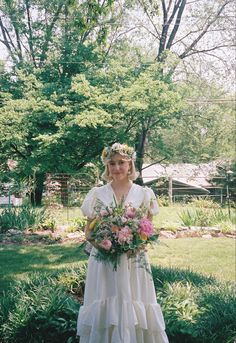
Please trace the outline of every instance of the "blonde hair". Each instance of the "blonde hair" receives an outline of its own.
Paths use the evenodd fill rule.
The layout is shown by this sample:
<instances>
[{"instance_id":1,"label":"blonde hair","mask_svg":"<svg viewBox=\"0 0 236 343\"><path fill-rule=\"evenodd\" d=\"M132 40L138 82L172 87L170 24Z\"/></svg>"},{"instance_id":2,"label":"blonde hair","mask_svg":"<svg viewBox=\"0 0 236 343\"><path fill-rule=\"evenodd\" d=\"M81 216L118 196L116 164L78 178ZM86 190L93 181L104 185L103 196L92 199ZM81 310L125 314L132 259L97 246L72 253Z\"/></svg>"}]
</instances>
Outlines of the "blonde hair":
<instances>
[{"instance_id":1,"label":"blonde hair","mask_svg":"<svg viewBox=\"0 0 236 343\"><path fill-rule=\"evenodd\" d=\"M128 179L134 181L132 180L136 180L139 174L136 170L135 165L133 160L128 160L126 161L130 162L131 167L130 172L128 175ZM107 163L105 165L105 169L101 176L102 179L108 182L112 181L112 177L109 175L109 171Z\"/></svg>"}]
</instances>

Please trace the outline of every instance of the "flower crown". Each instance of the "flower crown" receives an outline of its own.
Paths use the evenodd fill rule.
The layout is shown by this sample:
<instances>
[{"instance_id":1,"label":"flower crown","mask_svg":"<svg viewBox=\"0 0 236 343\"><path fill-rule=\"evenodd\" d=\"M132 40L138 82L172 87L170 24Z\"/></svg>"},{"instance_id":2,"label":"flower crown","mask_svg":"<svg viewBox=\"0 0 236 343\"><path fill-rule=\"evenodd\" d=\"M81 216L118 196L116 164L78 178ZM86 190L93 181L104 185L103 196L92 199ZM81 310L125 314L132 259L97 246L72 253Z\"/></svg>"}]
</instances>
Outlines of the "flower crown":
<instances>
[{"instance_id":1,"label":"flower crown","mask_svg":"<svg viewBox=\"0 0 236 343\"><path fill-rule=\"evenodd\" d=\"M101 157L103 164L106 164L113 154L118 153L128 159L131 160L135 161L136 157L136 153L132 147L130 147L126 144L115 143L110 147L106 147L103 149Z\"/></svg>"}]
</instances>

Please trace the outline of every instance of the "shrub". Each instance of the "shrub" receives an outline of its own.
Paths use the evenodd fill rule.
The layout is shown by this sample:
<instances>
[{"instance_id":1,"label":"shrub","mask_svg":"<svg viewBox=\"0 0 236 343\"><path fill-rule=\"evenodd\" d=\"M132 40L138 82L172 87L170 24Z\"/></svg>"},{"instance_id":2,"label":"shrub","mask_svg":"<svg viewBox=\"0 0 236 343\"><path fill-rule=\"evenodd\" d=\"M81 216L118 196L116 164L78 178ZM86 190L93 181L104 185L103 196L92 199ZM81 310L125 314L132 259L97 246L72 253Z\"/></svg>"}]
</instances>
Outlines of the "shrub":
<instances>
[{"instance_id":1,"label":"shrub","mask_svg":"<svg viewBox=\"0 0 236 343\"><path fill-rule=\"evenodd\" d=\"M182 210L180 214L179 212L179 217L181 220L183 225L188 226L192 226L196 225L197 219L196 213L193 211L191 211L187 209L188 210Z\"/></svg>"},{"instance_id":2,"label":"shrub","mask_svg":"<svg viewBox=\"0 0 236 343\"><path fill-rule=\"evenodd\" d=\"M35 226L35 229L38 230L38 229L41 230L51 230L53 232L55 231L56 225L55 219L48 215L46 215L45 218L42 219L38 226Z\"/></svg>"},{"instance_id":3,"label":"shrub","mask_svg":"<svg viewBox=\"0 0 236 343\"><path fill-rule=\"evenodd\" d=\"M191 204L195 207L201 208L205 208L218 209L220 208L220 204L217 203L212 200L204 198L192 198L191 200Z\"/></svg>"},{"instance_id":4,"label":"shrub","mask_svg":"<svg viewBox=\"0 0 236 343\"><path fill-rule=\"evenodd\" d=\"M236 325L235 321L236 315L236 306L234 288L233 283L219 282L211 277L206 277L200 274L185 270L152 267L155 286L157 293L158 301L162 307L167 329L167 333L171 343L233 343L236 337Z\"/></svg>"},{"instance_id":5,"label":"shrub","mask_svg":"<svg viewBox=\"0 0 236 343\"><path fill-rule=\"evenodd\" d=\"M222 343L220 342L230 343L234 342L236 338L236 325L235 323L236 313L235 290L232 284L224 283L213 285L203 288L199 294L198 305L201 310L201 314L198 319L196 330L196 334L198 337L202 337L204 342L208 342L210 336L212 343Z\"/></svg>"},{"instance_id":6,"label":"shrub","mask_svg":"<svg viewBox=\"0 0 236 343\"><path fill-rule=\"evenodd\" d=\"M5 209L1 212L0 217L0 232L4 233L5 232L10 229L14 229L23 230L32 227L36 226L42 222L44 222L43 221L45 217L45 208L35 208L28 206L23 206L20 208L13 208Z\"/></svg>"},{"instance_id":7,"label":"shrub","mask_svg":"<svg viewBox=\"0 0 236 343\"><path fill-rule=\"evenodd\" d=\"M174 282L173 284L165 283L163 289L157 293L165 317L166 325L168 329L168 334L171 336L175 336L184 335L191 343L191 337L193 338L197 335L194 331L194 326L196 325L197 319L200 313L200 309L196 302L198 293L194 287L190 283L182 282Z\"/></svg>"},{"instance_id":8,"label":"shrub","mask_svg":"<svg viewBox=\"0 0 236 343\"><path fill-rule=\"evenodd\" d=\"M76 295L81 298L82 297L83 297L85 285L86 274L87 268L87 264L81 264L79 268L75 270L76 269L70 269L64 272L58 276L58 283L64 286L71 294Z\"/></svg>"},{"instance_id":9,"label":"shrub","mask_svg":"<svg viewBox=\"0 0 236 343\"><path fill-rule=\"evenodd\" d=\"M32 274L28 280L17 282L0 300L0 342L5 343L72 343L76 342L76 322L79 309L79 303L73 296L82 296L86 272L86 263L79 267L49 276L45 274ZM153 275L158 301L162 308L166 324L167 332L171 343L231 343L235 341L236 325L235 321L236 315L236 305L233 285L229 283L219 283L216 279L186 270L181 270L173 268L164 268L152 267Z\"/></svg>"},{"instance_id":10,"label":"shrub","mask_svg":"<svg viewBox=\"0 0 236 343\"><path fill-rule=\"evenodd\" d=\"M75 232L79 230L84 230L85 227L87 222L87 220L88 219L79 217L75 219L74 219L67 229L67 232Z\"/></svg>"},{"instance_id":11,"label":"shrub","mask_svg":"<svg viewBox=\"0 0 236 343\"><path fill-rule=\"evenodd\" d=\"M170 205L169 198L170 197L163 195L161 195L157 197L157 201L159 206L162 207L168 207Z\"/></svg>"},{"instance_id":12,"label":"shrub","mask_svg":"<svg viewBox=\"0 0 236 343\"><path fill-rule=\"evenodd\" d=\"M221 209L216 209L212 210L212 209L201 208L197 208L195 209L190 209L184 210L179 213L179 216L183 224L183 225L190 226L198 226L205 227L209 226L216 225L219 223L227 222L229 221L233 222L234 221L234 217L233 216L229 217L228 213L224 211Z\"/></svg>"},{"instance_id":13,"label":"shrub","mask_svg":"<svg viewBox=\"0 0 236 343\"><path fill-rule=\"evenodd\" d=\"M66 288L59 284L54 277L50 277L46 275L37 275L32 276L31 280L18 282L0 301L0 341L6 343L43 343L54 343L75 342L75 336L76 322L79 309L79 303L72 297L66 293Z\"/></svg>"}]
</instances>

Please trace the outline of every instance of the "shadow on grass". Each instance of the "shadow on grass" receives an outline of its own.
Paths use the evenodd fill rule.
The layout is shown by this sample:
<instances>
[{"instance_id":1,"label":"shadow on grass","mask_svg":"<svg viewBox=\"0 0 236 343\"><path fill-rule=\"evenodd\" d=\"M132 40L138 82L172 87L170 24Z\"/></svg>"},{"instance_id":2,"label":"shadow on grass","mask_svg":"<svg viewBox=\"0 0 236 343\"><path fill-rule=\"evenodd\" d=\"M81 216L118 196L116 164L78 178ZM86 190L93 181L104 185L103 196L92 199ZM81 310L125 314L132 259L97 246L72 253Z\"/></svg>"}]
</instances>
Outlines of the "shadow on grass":
<instances>
[{"instance_id":1,"label":"shadow on grass","mask_svg":"<svg viewBox=\"0 0 236 343\"><path fill-rule=\"evenodd\" d=\"M172 268L160 267L156 266L152 266L152 271L155 288L162 288L164 284L164 283L169 282L169 283L180 282L187 282L195 286L200 286L211 285L217 283L217 279L211 276L207 276L196 272L194 272L188 269Z\"/></svg>"},{"instance_id":2,"label":"shadow on grass","mask_svg":"<svg viewBox=\"0 0 236 343\"><path fill-rule=\"evenodd\" d=\"M80 245L76 244L59 245L15 246L0 246L0 292L6 290L9 286L12 283L27 276L27 274L34 272L52 273L56 271L59 272L63 271L71 267L75 267L81 263L86 261L87 257Z\"/></svg>"}]
</instances>

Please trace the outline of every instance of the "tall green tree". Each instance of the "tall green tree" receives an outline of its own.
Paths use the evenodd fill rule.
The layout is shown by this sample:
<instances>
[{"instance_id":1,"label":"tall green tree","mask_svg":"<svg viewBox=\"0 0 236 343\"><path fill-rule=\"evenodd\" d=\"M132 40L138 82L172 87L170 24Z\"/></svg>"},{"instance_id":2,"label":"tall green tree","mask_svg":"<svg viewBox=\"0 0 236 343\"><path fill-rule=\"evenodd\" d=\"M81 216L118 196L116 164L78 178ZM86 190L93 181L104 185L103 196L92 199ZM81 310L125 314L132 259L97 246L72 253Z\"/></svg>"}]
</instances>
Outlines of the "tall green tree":
<instances>
[{"instance_id":1,"label":"tall green tree","mask_svg":"<svg viewBox=\"0 0 236 343\"><path fill-rule=\"evenodd\" d=\"M209 84L206 80L194 79L192 83L183 83L179 88L186 100L185 108L181 117L178 121L174 121L170 128L160 130L158 136L150 142L151 150L156 152L160 159L165 157L172 162L199 163L219 159L233 159L235 154L234 143L235 132L234 121L234 103L229 95L223 90L216 85Z\"/></svg>"}]
</instances>

